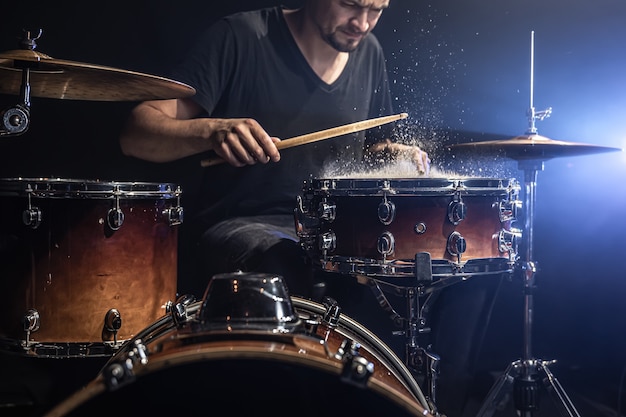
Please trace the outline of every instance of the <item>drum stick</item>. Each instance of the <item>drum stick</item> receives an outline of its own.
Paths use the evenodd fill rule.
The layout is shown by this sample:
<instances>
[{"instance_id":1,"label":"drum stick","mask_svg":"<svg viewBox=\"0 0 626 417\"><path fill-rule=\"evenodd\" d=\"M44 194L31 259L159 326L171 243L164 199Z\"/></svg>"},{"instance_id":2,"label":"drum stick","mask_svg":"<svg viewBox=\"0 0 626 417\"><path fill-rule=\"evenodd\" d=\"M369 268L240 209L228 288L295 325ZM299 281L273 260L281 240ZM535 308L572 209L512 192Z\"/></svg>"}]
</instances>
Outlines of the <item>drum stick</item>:
<instances>
[{"instance_id":1,"label":"drum stick","mask_svg":"<svg viewBox=\"0 0 626 417\"><path fill-rule=\"evenodd\" d=\"M289 138L276 143L276 147L280 150L314 142L339 136L365 130L408 117L408 113L401 113L399 114L380 117L352 123L320 131ZM218 156L214 156L201 161L201 167L207 167L219 164L226 161Z\"/></svg>"}]
</instances>

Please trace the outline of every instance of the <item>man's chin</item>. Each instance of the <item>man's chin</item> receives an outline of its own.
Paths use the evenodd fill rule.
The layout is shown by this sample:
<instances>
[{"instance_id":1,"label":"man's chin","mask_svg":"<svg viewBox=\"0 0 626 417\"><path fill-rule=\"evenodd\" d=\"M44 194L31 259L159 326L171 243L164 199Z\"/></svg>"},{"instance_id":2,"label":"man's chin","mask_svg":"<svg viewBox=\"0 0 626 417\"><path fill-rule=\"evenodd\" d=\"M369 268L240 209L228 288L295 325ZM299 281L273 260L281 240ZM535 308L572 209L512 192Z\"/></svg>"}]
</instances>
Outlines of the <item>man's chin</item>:
<instances>
[{"instance_id":1,"label":"man's chin","mask_svg":"<svg viewBox=\"0 0 626 417\"><path fill-rule=\"evenodd\" d=\"M339 40L337 35L333 37L328 39L329 44L335 49L340 52L353 52L357 48L359 44L363 37L347 37L343 39Z\"/></svg>"},{"instance_id":2,"label":"man's chin","mask_svg":"<svg viewBox=\"0 0 626 417\"><path fill-rule=\"evenodd\" d=\"M339 43L337 43L333 46L340 52L353 52L358 46L360 41L356 40L354 41L345 42Z\"/></svg>"}]
</instances>

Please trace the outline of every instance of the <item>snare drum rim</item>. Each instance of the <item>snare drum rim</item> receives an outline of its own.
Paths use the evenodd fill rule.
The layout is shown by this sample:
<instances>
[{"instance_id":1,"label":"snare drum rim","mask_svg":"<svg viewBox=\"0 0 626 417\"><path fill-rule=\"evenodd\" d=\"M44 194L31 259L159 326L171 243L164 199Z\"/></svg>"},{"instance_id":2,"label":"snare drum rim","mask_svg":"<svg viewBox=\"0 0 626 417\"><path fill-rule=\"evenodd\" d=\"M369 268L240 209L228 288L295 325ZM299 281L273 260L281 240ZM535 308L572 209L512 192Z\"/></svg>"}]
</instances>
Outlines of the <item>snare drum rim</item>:
<instances>
[{"instance_id":1,"label":"snare drum rim","mask_svg":"<svg viewBox=\"0 0 626 417\"><path fill-rule=\"evenodd\" d=\"M102 199L141 199L149 197L167 199L178 198L182 193L180 186L173 183L166 183L135 181L128 182L122 181L109 181L82 179L50 178L30 178L17 177L13 178L0 178L0 196L13 197L20 197L31 196L37 198L79 198Z\"/></svg>"},{"instance_id":2,"label":"snare drum rim","mask_svg":"<svg viewBox=\"0 0 626 417\"><path fill-rule=\"evenodd\" d=\"M414 195L427 195L431 196L452 195L459 193L466 195L481 195L485 196L506 194L512 192L519 192L520 188L519 182L513 178L481 177L469 177L465 178L314 178L305 181L303 187L304 192L322 195L345 196Z\"/></svg>"}]
</instances>

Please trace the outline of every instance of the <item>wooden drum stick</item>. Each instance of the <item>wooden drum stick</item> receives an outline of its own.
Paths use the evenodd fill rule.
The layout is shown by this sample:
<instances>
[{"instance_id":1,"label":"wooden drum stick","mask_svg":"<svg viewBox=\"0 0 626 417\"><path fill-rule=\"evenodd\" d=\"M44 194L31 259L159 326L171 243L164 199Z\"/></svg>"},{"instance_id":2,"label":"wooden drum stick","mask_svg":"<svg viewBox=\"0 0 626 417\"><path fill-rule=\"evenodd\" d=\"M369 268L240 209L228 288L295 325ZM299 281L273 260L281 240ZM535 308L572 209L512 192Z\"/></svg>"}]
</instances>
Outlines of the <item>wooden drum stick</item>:
<instances>
[{"instance_id":1,"label":"wooden drum stick","mask_svg":"<svg viewBox=\"0 0 626 417\"><path fill-rule=\"evenodd\" d=\"M352 123L320 131L302 135L283 140L277 143L276 146L279 150L297 146L335 137L360 131L368 129L408 117L407 112L394 115L386 116ZM201 161L201 167L207 167L219 164L226 161L217 155Z\"/></svg>"}]
</instances>

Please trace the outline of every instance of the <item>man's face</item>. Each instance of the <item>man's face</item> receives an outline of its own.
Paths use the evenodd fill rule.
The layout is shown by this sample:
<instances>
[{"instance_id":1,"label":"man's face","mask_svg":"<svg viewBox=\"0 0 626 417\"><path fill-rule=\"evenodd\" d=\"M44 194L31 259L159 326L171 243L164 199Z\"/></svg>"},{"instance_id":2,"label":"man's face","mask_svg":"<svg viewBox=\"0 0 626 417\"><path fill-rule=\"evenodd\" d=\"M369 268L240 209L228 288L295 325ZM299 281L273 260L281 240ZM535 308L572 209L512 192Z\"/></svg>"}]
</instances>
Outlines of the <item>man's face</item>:
<instances>
[{"instance_id":1,"label":"man's face","mask_svg":"<svg viewBox=\"0 0 626 417\"><path fill-rule=\"evenodd\" d=\"M389 0L314 0L310 3L314 7L313 15L321 37L334 48L341 52L350 52L357 48L359 43L376 25L384 9L389 6Z\"/></svg>"}]
</instances>

